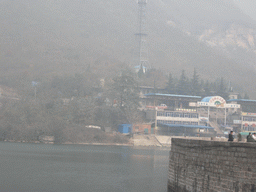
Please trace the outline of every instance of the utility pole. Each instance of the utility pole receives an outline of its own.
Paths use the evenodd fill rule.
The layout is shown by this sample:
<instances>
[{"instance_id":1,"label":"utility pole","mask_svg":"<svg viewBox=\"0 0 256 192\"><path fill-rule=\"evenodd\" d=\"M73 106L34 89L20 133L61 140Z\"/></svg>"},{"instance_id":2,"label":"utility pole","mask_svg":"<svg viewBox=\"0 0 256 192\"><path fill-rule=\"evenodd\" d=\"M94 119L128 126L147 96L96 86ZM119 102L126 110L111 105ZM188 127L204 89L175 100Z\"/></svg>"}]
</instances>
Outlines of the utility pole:
<instances>
[{"instance_id":1,"label":"utility pole","mask_svg":"<svg viewBox=\"0 0 256 192\"><path fill-rule=\"evenodd\" d=\"M210 119L210 114L209 116L210 110L210 106L208 104L208 125L209 127Z\"/></svg>"},{"instance_id":2,"label":"utility pole","mask_svg":"<svg viewBox=\"0 0 256 192\"><path fill-rule=\"evenodd\" d=\"M137 38L138 46L137 44L138 48L136 51L135 66L139 65L143 70L143 72L145 72L144 69L145 66L148 66L148 51L146 37L147 37L146 22L146 7L148 0L138 0L137 3L138 3L139 11L138 22L139 20L139 29L138 33L135 34Z\"/></svg>"},{"instance_id":3,"label":"utility pole","mask_svg":"<svg viewBox=\"0 0 256 192\"><path fill-rule=\"evenodd\" d=\"M224 124L226 127L226 115L227 117L226 112L226 107L224 109L225 111L225 115Z\"/></svg>"},{"instance_id":4,"label":"utility pole","mask_svg":"<svg viewBox=\"0 0 256 192\"><path fill-rule=\"evenodd\" d=\"M32 81L32 85L34 88L34 92L35 102L37 98L37 88L38 82L34 81Z\"/></svg>"},{"instance_id":5,"label":"utility pole","mask_svg":"<svg viewBox=\"0 0 256 192\"><path fill-rule=\"evenodd\" d=\"M35 85L35 102L37 98L37 87Z\"/></svg>"},{"instance_id":6,"label":"utility pole","mask_svg":"<svg viewBox=\"0 0 256 192\"><path fill-rule=\"evenodd\" d=\"M159 108L155 107L155 136L157 133L157 109Z\"/></svg>"}]
</instances>

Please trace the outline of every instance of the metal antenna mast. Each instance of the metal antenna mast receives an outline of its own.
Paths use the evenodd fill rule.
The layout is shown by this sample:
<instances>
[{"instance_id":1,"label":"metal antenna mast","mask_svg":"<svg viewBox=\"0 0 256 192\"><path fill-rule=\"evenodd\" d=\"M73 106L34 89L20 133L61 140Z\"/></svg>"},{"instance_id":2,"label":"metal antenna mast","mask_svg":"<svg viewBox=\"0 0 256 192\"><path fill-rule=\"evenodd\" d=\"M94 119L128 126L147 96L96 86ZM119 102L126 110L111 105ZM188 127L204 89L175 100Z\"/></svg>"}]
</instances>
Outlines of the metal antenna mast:
<instances>
[{"instance_id":1,"label":"metal antenna mast","mask_svg":"<svg viewBox=\"0 0 256 192\"><path fill-rule=\"evenodd\" d=\"M138 55L136 63L136 65L140 64L138 65L142 67L148 66L148 51L146 39L147 35L146 26L146 7L148 0L138 0L139 12L139 33L134 34L137 36L139 49L138 51Z\"/></svg>"}]
</instances>

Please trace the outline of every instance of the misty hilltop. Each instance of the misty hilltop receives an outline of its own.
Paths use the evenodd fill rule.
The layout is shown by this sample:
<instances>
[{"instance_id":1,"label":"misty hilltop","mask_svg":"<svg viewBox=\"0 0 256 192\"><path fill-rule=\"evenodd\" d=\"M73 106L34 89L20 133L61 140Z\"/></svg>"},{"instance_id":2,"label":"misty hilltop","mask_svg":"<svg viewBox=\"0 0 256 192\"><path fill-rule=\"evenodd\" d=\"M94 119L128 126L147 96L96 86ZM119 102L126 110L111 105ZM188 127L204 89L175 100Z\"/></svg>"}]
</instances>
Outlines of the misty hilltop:
<instances>
[{"instance_id":1,"label":"misty hilltop","mask_svg":"<svg viewBox=\"0 0 256 192\"><path fill-rule=\"evenodd\" d=\"M57 0L52 1L26 0L21 1L11 0L0 0L0 51L1 77L12 78L25 74L34 78L40 76L51 76L55 75L80 73L86 70L88 65L98 67L99 73L104 76L103 64L116 66L125 65L134 66L134 53L137 42L134 34L138 32L138 5L136 0L129 1L107 0ZM210 1L200 0L196 1L184 0L149 0L147 6L147 24L149 59L150 66L175 74L185 69L190 75L195 67L201 77L214 79L222 77L236 85L237 89L244 89L253 96L256 96L254 89L256 78L255 64L256 59L255 34L256 22L242 11L230 0L216 0Z\"/></svg>"}]
</instances>

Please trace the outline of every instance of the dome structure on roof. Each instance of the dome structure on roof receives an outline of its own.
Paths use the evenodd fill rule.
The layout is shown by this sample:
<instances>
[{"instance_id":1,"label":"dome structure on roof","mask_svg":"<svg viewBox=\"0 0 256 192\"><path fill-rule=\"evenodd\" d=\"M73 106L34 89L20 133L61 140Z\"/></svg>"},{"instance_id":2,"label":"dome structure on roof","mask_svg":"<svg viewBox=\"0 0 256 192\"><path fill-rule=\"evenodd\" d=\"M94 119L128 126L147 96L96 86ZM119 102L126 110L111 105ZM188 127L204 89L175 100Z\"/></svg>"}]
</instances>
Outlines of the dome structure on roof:
<instances>
[{"instance_id":1,"label":"dome structure on roof","mask_svg":"<svg viewBox=\"0 0 256 192\"><path fill-rule=\"evenodd\" d=\"M205 97L200 101L203 102L209 102L212 97L215 97L213 96L208 96L210 97Z\"/></svg>"},{"instance_id":2,"label":"dome structure on roof","mask_svg":"<svg viewBox=\"0 0 256 192\"><path fill-rule=\"evenodd\" d=\"M222 105L226 103L225 99L219 96L208 96L210 97L206 97L201 100L201 102L209 103L209 105L217 105L215 106L219 105Z\"/></svg>"}]
</instances>

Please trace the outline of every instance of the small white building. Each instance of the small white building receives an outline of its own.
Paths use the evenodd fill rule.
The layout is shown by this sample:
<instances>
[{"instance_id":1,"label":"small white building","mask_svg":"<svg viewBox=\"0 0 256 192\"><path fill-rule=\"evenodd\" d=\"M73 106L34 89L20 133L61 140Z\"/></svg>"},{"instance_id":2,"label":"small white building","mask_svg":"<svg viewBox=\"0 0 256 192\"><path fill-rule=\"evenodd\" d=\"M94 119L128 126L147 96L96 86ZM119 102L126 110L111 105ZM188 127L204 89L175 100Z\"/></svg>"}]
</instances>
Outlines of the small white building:
<instances>
[{"instance_id":1,"label":"small white building","mask_svg":"<svg viewBox=\"0 0 256 192\"><path fill-rule=\"evenodd\" d=\"M39 141L46 144L54 144L55 140L55 137L54 136L50 136L42 135L40 136L39 137Z\"/></svg>"}]
</instances>

